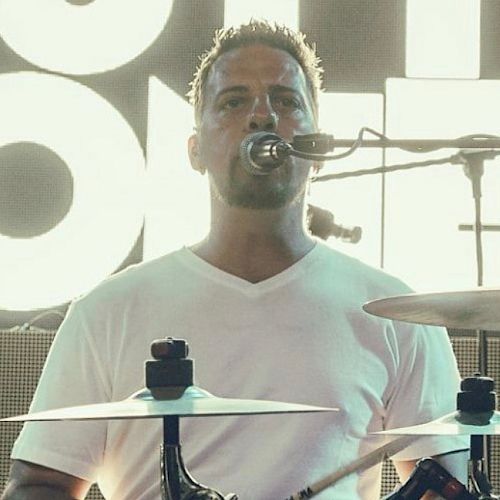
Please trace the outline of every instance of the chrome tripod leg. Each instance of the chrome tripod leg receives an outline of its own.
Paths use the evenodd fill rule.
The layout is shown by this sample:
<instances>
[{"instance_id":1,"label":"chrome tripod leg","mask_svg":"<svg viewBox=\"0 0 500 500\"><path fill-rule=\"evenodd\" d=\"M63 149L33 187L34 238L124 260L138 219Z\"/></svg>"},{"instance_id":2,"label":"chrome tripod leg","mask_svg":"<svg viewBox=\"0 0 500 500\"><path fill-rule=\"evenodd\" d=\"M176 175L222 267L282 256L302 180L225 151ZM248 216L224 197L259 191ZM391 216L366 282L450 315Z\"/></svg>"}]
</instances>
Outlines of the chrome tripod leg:
<instances>
[{"instance_id":1,"label":"chrome tripod leg","mask_svg":"<svg viewBox=\"0 0 500 500\"><path fill-rule=\"evenodd\" d=\"M236 495L230 494L225 497L216 491L205 486L195 481L185 468L181 454L181 448L179 440L179 416L169 416L163 418L163 444L161 447L161 484L162 500L239 500Z\"/></svg>"},{"instance_id":2,"label":"chrome tripod leg","mask_svg":"<svg viewBox=\"0 0 500 500\"><path fill-rule=\"evenodd\" d=\"M469 466L469 489L476 495L479 500L497 500L499 497L493 493L493 489L488 478L488 472L487 461L485 461L485 449L488 449L485 445L484 436L480 435L471 435L471 444Z\"/></svg>"}]
</instances>

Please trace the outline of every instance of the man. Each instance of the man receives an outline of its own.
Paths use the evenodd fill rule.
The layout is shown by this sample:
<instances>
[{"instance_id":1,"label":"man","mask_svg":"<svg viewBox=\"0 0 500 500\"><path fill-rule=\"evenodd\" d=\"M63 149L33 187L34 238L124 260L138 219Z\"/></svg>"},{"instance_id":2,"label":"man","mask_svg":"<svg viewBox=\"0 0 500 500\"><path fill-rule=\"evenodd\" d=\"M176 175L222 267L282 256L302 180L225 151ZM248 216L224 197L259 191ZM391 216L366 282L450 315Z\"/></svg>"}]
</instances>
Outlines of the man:
<instances>
[{"instance_id":1,"label":"man","mask_svg":"<svg viewBox=\"0 0 500 500\"><path fill-rule=\"evenodd\" d=\"M284 498L382 444L382 440L369 432L427 421L453 410L458 374L445 331L398 324L362 313L361 304L370 299L409 291L399 281L330 249L310 236L304 225L304 198L312 165L304 160L291 159L268 175L256 176L245 171L239 159L239 145L248 134L258 131L275 132L286 140L317 130L317 95L321 79L317 58L301 37L286 29L258 22L219 33L212 50L206 54L192 84L191 99L194 104L197 128L188 145L192 167L209 177L211 197L211 224L208 236L198 244L115 275L73 305L52 347L31 410L124 399L143 385L143 368L151 340L169 335L187 339L196 362L197 384L213 393L228 397L280 400L341 408L339 414L287 415L184 419L181 426L184 457L191 474L198 480L222 492L236 492L243 500L272 500ZM162 425L158 421L140 420L84 423L27 424L13 450L14 464L5 499L82 498L90 483L97 480L106 498L117 500L160 499L158 447ZM380 468L373 468L361 474L354 474L316 498L324 500L372 500L379 497ZM463 446L451 438L426 438L396 456L398 469L404 479L421 456L445 454ZM462 472L463 458L451 453L443 462L455 474Z\"/></svg>"}]
</instances>

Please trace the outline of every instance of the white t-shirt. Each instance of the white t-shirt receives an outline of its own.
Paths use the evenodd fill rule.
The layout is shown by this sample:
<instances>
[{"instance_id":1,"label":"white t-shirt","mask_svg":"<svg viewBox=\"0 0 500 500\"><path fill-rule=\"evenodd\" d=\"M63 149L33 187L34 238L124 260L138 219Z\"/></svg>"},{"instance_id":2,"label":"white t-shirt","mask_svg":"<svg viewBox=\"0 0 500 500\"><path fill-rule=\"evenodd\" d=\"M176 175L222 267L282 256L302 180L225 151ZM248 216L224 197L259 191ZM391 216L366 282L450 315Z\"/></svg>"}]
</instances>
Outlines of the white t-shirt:
<instances>
[{"instance_id":1,"label":"white t-shirt","mask_svg":"<svg viewBox=\"0 0 500 500\"><path fill-rule=\"evenodd\" d=\"M384 443L370 432L425 422L454 410L459 377L446 332L442 329L416 326L373 317L363 312L360 305L369 300L410 291L396 279L337 252L319 242L303 259L277 275L255 285L213 267L187 249L130 268L112 277L73 304L54 341L30 411L124 399L144 386L144 361L150 358L150 342L166 336L187 339L195 365L196 384L221 397L277 400L340 408L339 413L241 416L180 419L184 461L195 479L225 494L235 492L241 500L282 500ZM160 500L159 446L161 439L161 419L84 422L27 423L13 449L12 457L40 464L98 483L104 495L111 500ZM379 499L380 465L348 477L316 497L320 500ZM412 459L463 448L463 439L438 437L423 439L397 455L397 459Z\"/></svg>"}]
</instances>

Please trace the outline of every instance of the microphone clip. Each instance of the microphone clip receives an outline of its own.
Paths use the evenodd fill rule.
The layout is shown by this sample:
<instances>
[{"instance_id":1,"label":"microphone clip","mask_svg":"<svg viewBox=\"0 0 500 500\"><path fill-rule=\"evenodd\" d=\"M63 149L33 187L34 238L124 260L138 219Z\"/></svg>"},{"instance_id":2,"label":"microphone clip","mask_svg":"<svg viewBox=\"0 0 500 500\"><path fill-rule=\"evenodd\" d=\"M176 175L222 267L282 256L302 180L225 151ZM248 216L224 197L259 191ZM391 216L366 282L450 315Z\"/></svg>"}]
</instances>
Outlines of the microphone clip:
<instances>
[{"instance_id":1,"label":"microphone clip","mask_svg":"<svg viewBox=\"0 0 500 500\"><path fill-rule=\"evenodd\" d=\"M292 146L294 150L306 153L319 154L325 154L334 150L334 144L333 146L334 139L333 135L321 133L312 133L314 134L298 135L293 137Z\"/></svg>"}]
</instances>

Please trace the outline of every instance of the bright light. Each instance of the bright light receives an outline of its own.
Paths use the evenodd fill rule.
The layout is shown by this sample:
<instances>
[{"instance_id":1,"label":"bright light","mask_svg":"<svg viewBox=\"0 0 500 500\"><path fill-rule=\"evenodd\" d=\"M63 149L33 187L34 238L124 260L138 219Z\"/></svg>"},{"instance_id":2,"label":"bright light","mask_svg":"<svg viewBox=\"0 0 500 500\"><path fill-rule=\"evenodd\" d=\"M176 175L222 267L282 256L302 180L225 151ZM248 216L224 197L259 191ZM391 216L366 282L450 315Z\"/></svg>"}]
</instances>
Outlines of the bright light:
<instances>
[{"instance_id":1,"label":"bright light","mask_svg":"<svg viewBox=\"0 0 500 500\"><path fill-rule=\"evenodd\" d=\"M406 77L439 78L478 78L480 69L480 0L407 0L406 72Z\"/></svg>"},{"instance_id":2,"label":"bright light","mask_svg":"<svg viewBox=\"0 0 500 500\"><path fill-rule=\"evenodd\" d=\"M0 34L8 45L20 56L39 67L68 74L89 74L102 72L114 69L127 63L139 55L153 43L165 26L170 14L172 0L96 0L86 5L73 5L63 0L1 0L0 5Z\"/></svg>"},{"instance_id":3,"label":"bright light","mask_svg":"<svg viewBox=\"0 0 500 500\"><path fill-rule=\"evenodd\" d=\"M458 225L462 223L472 224L474 217L471 184L460 165L445 165L386 175L387 213L386 267L389 271L403 277L417 290L436 290L474 287L476 283L476 264L473 232L459 232ZM390 79L387 84L387 134L393 138L452 138L475 133L500 134L500 99L500 81L467 81ZM487 161L483 183L483 223L500 223L500 209L498 197L498 188L500 181L500 165L498 160ZM484 237L485 283L493 286L500 283L500 233L486 233ZM388 150L388 164L444 157L457 151L442 150L429 154L411 154Z\"/></svg>"},{"instance_id":4,"label":"bright light","mask_svg":"<svg viewBox=\"0 0 500 500\"><path fill-rule=\"evenodd\" d=\"M20 141L37 143L51 149L66 163L73 177L74 191L73 203L66 217L49 232L32 239L13 239L0 234L0 309L17 310L29 310L59 305L90 289L114 271L128 254L140 232L144 212L142 200L144 168L144 160L141 148L131 128L115 108L93 91L82 85L62 77L28 72L0 74L0 108L2 112L0 123L0 147Z\"/></svg>"},{"instance_id":5,"label":"bright light","mask_svg":"<svg viewBox=\"0 0 500 500\"><path fill-rule=\"evenodd\" d=\"M334 215L336 223L346 226L362 226L363 234L361 241L356 244L343 243L331 237L328 241L331 245L372 265L380 266L381 216L381 176L352 178L312 184L310 203L330 210ZM376 94L322 93L320 97L320 126L323 131L334 135L338 139L347 139L356 137L360 128L366 126L382 131L383 118L383 95ZM381 150L371 149L359 149L355 154L344 159L324 163L321 174L332 173L361 168L380 166L382 161ZM340 153L340 149L333 153Z\"/></svg>"},{"instance_id":6,"label":"bright light","mask_svg":"<svg viewBox=\"0 0 500 500\"><path fill-rule=\"evenodd\" d=\"M147 203L143 250L144 260L148 260L188 244L202 239L208 231L209 211L208 181L198 173L191 169L187 152L187 139L193 132L193 114L192 107L154 76L150 79L149 98L148 131L147 172Z\"/></svg>"},{"instance_id":7,"label":"bright light","mask_svg":"<svg viewBox=\"0 0 500 500\"><path fill-rule=\"evenodd\" d=\"M225 27L236 26L248 22L251 18L258 19L264 19L277 22L285 25L295 30L298 30L298 2L295 0L255 0L242 2L241 0L225 0L225 6L224 23Z\"/></svg>"}]
</instances>

